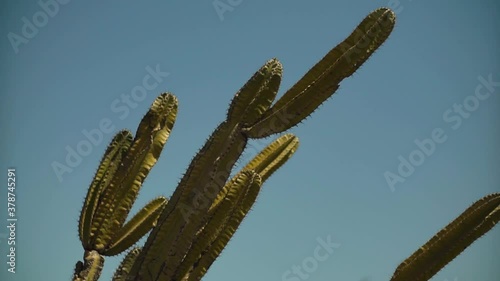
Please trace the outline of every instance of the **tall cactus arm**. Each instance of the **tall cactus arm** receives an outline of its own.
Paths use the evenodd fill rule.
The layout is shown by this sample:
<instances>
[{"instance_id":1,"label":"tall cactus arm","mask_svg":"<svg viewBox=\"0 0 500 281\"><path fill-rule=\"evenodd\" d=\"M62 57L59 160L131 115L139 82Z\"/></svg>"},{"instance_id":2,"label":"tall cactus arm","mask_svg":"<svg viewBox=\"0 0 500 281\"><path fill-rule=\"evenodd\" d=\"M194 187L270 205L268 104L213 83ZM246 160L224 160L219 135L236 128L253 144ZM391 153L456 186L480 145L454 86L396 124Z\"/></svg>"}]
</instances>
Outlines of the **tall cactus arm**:
<instances>
[{"instance_id":1,"label":"tall cactus arm","mask_svg":"<svg viewBox=\"0 0 500 281\"><path fill-rule=\"evenodd\" d=\"M263 115L259 121L245 129L250 138L260 138L284 131L296 125L312 113L315 109L335 92L343 79L352 75L380 46L388 37L392 31L395 23L395 15L390 9L381 8L370 13L346 39L334 48L313 67L293 86Z\"/></svg>"},{"instance_id":2,"label":"tall cactus arm","mask_svg":"<svg viewBox=\"0 0 500 281\"><path fill-rule=\"evenodd\" d=\"M282 71L282 64L276 59L271 59L264 64L244 85L236 94L230 104L227 115L227 121L234 122L253 123L270 107L276 96L281 81Z\"/></svg>"},{"instance_id":3,"label":"tall cactus arm","mask_svg":"<svg viewBox=\"0 0 500 281\"><path fill-rule=\"evenodd\" d=\"M101 202L98 207L92 227L97 233L94 238L93 242L95 249L102 252L110 245L112 239L118 230L123 224L138 194L140 188L145 178L156 162L174 124L177 112L177 99L172 95L168 93L164 93L156 99L148 112L141 121L132 144L109 186L104 192Z\"/></svg>"},{"instance_id":4,"label":"tall cactus arm","mask_svg":"<svg viewBox=\"0 0 500 281\"><path fill-rule=\"evenodd\" d=\"M127 187L138 187L131 184L130 182L137 173L138 166L140 165L146 156L151 144L150 140L147 139L141 142L138 142L136 137L120 166L119 170L108 187L101 196L101 201L95 213L92 225L92 231L96 234L92 237L92 241L93 248L101 252L109 246L108 244L111 237L116 233L115 229L110 229L108 225L110 220L119 204L124 203L118 199L123 198L128 190L122 187L126 184ZM135 193L135 189L130 192Z\"/></svg>"},{"instance_id":5,"label":"tall cactus arm","mask_svg":"<svg viewBox=\"0 0 500 281\"><path fill-rule=\"evenodd\" d=\"M211 204L226 182L234 165L243 151L247 143L247 137L241 133L243 123L257 119L272 104L280 83L282 67L278 61L270 60L243 86L230 104L226 120L222 122L212 134L200 151L195 156L158 221L158 226L154 228L132 270L138 274L146 274L155 276L159 273L165 280L169 279L187 252L197 232L207 219L206 213Z\"/></svg>"},{"instance_id":6,"label":"tall cactus arm","mask_svg":"<svg viewBox=\"0 0 500 281\"><path fill-rule=\"evenodd\" d=\"M112 281L126 281L130 280L129 275L130 270L135 260L139 254L141 250L141 249L136 247L136 248L131 249L124 258L118 267L113 276Z\"/></svg>"},{"instance_id":7,"label":"tall cactus arm","mask_svg":"<svg viewBox=\"0 0 500 281\"><path fill-rule=\"evenodd\" d=\"M152 276L159 274L166 280L172 279L171 275L166 276L166 272L174 275L174 270L178 267L187 253L197 232L206 222L208 218L207 211L225 183L233 165L241 153L247 140L240 132L240 127L224 121L218 128L201 151L196 156L187 172L190 176L185 176L172 196L169 203L159 220L158 226L154 228L147 241L142 253L133 269L143 275L155 272ZM256 167L268 177L278 164L287 159L287 156L274 155L276 163L268 163L268 170L264 170L264 166L253 163ZM294 151L297 144L296 138L288 135L278 141L289 146L287 150L278 145L277 151ZM180 206L187 206L188 210L187 215ZM173 205L174 198L178 200L179 204ZM175 255L164 255L172 251ZM197 199L206 202L197 203ZM166 212L170 206L171 213Z\"/></svg>"},{"instance_id":8,"label":"tall cactus arm","mask_svg":"<svg viewBox=\"0 0 500 281\"><path fill-rule=\"evenodd\" d=\"M130 247L154 227L160 214L167 202L166 197L158 197L147 204L121 228L118 231L113 238L112 243L103 253L104 255L109 256L116 255L124 251Z\"/></svg>"},{"instance_id":9,"label":"tall cactus arm","mask_svg":"<svg viewBox=\"0 0 500 281\"><path fill-rule=\"evenodd\" d=\"M475 241L486 233L496 225L500 219L500 193L495 193L484 197L476 202L466 210L458 217L439 232L413 254L397 267L391 281L426 281L432 277Z\"/></svg>"},{"instance_id":10,"label":"tall cactus arm","mask_svg":"<svg viewBox=\"0 0 500 281\"><path fill-rule=\"evenodd\" d=\"M169 279L186 254L197 232L207 221L206 212L226 182L234 165L246 146L248 140L241 132L244 123L257 119L272 104L280 83L282 68L280 63L276 60L270 60L242 87L230 104L226 120L220 124L194 158L159 219L158 226L154 228L145 245L142 253L133 269L142 274L156 272L152 275L161 274L162 278ZM169 253L163 260L165 253Z\"/></svg>"},{"instance_id":11,"label":"tall cactus arm","mask_svg":"<svg viewBox=\"0 0 500 281\"><path fill-rule=\"evenodd\" d=\"M299 144L298 138L292 134L285 134L274 141L265 148L248 163L242 170L253 170L260 174L263 182L265 181L278 169L293 155L298 148Z\"/></svg>"},{"instance_id":12,"label":"tall cactus arm","mask_svg":"<svg viewBox=\"0 0 500 281\"><path fill-rule=\"evenodd\" d=\"M123 130L117 133L106 150L93 180L88 190L86 198L80 214L79 225L79 236L84 249L89 250L91 249L90 243L91 231L91 226L94 214L100 201L100 196L109 184L119 166L124 154L129 148L132 141L132 134L128 131Z\"/></svg>"},{"instance_id":13,"label":"tall cactus arm","mask_svg":"<svg viewBox=\"0 0 500 281\"><path fill-rule=\"evenodd\" d=\"M146 242L141 253L132 269L132 274L143 280L171 280L173 274L187 252L198 230L206 219L206 213L215 197L227 180L234 164L242 153L247 141L246 137L241 132L241 126L237 123L231 123L224 121L215 131L192 161L180 183L170 198L169 202L162 213L158 221L158 225L153 229Z\"/></svg>"},{"instance_id":14,"label":"tall cactus arm","mask_svg":"<svg viewBox=\"0 0 500 281\"><path fill-rule=\"evenodd\" d=\"M217 237L232 213L237 209L242 197L246 194L248 190L257 179L258 174L252 171L242 171L230 180L224 187L226 191L223 198L218 203L216 208L211 213L207 223L203 229L199 231L189 251L176 271L173 280L180 280L185 276L202 253L207 250L210 245Z\"/></svg>"},{"instance_id":15,"label":"tall cactus arm","mask_svg":"<svg viewBox=\"0 0 500 281\"><path fill-rule=\"evenodd\" d=\"M240 184L242 178L252 170L260 176L262 184L269 178L271 174L285 163L294 153L298 146L298 138L291 134L287 134L278 138L270 144L257 155L237 174L225 185L208 211L208 215L209 219L207 223L199 232L188 253L176 273L176 280L185 275L202 252L207 250L209 245L211 244L223 229L227 221L240 201L240 189L244 187Z\"/></svg>"},{"instance_id":16,"label":"tall cactus arm","mask_svg":"<svg viewBox=\"0 0 500 281\"><path fill-rule=\"evenodd\" d=\"M188 281L200 280L223 250L255 202L261 187L262 181L259 175L255 173L251 180L250 184L246 190L246 192L236 204L236 207L226 220L226 223L222 226L218 236L209 246L206 250L202 252L198 260L194 263L193 267L189 273Z\"/></svg>"},{"instance_id":17,"label":"tall cactus arm","mask_svg":"<svg viewBox=\"0 0 500 281\"><path fill-rule=\"evenodd\" d=\"M292 134L285 134L272 142L254 157L239 173L234 176L232 180L234 180L238 175L244 171L248 171L252 170L260 175L262 182L263 183L293 155L299 146L299 141L297 137ZM208 215L212 216L213 209L224 199L231 186L230 182L228 182L217 196L213 203L208 211Z\"/></svg>"}]
</instances>

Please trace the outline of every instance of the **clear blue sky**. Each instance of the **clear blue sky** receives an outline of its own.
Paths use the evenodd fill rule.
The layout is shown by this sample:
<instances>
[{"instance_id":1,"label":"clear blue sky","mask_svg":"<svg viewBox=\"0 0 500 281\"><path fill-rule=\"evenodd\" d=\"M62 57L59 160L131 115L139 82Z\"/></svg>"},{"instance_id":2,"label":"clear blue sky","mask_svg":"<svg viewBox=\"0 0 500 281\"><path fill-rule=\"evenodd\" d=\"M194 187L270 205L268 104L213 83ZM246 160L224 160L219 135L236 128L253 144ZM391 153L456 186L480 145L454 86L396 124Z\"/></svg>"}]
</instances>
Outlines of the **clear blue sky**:
<instances>
[{"instance_id":1,"label":"clear blue sky","mask_svg":"<svg viewBox=\"0 0 500 281\"><path fill-rule=\"evenodd\" d=\"M83 253L77 234L77 220L86 191L112 133L105 133L103 138L78 165L59 180L51 166L53 162L65 163L66 147L75 148L85 137L81 131L97 129L101 120L108 118L115 130L126 128L134 131L155 97L165 91L172 91L181 102L177 122L160 160L146 181L133 211L157 195L170 195L194 154L223 118L229 101L242 84L269 58L278 57L285 67L280 95L330 49L346 37L370 10L396 2L397 25L389 40L355 75L343 82L339 91L299 127L292 130L301 140L301 146L292 159L267 182L253 209L227 247L206 276L205 280L282 280L285 272L309 259L318 245L317 239L330 239L340 245L305 278L288 280L327 280L358 281L366 276L372 281L388 280L398 264L477 199L487 194L500 191L500 86L480 88L481 100L474 96L480 77L500 82L500 46L499 1L475 1L387 1L232 1L235 7L219 17L211 1L72 1L64 5L44 24L37 1L2 1L0 14L1 85L1 182L6 183L6 168L17 168L17 274L6 273L6 239L0 235L0 279L12 281L45 280L69 280L75 263ZM499 280L500 227L497 226L432 279L438 281ZM433 130L440 128L445 137L404 182L396 182L392 191L383 175L387 172L398 174L399 157L419 159L415 140L431 139ZM140 85L147 74L146 66L170 73L138 103L125 114L120 97ZM13 47L7 34L22 36L25 16L32 23L35 13L39 24L38 33ZM121 257L106 259L102 280L109 280ZM2 226L6 224L6 186L2 184L0 217ZM465 102L463 116L455 110ZM262 148L265 144L253 141L252 146Z\"/></svg>"}]
</instances>

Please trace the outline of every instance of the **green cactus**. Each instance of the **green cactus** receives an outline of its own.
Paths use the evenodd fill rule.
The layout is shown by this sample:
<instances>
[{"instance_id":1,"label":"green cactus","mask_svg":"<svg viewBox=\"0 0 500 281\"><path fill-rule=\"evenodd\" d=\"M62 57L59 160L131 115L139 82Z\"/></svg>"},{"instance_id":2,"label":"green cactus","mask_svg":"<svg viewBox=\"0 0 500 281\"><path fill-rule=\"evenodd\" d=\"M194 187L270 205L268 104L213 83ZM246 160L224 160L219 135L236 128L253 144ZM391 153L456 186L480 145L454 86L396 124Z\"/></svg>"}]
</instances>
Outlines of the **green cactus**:
<instances>
[{"instance_id":1,"label":"green cactus","mask_svg":"<svg viewBox=\"0 0 500 281\"><path fill-rule=\"evenodd\" d=\"M164 93L157 98L138 127L135 138L127 131L119 132L108 147L89 189L81 214L79 226L79 236L85 251L84 262L77 262L74 280L98 280L106 255L115 255L125 251L151 230L143 247L130 250L115 273L113 281L135 280L140 281L192 281L201 279L227 244L255 202L264 182L292 156L298 147L298 138L291 134L285 134L271 143L229 180L230 174L245 148L249 139L263 138L283 132L295 126L311 114L337 90L341 81L354 73L387 39L395 26L395 15L390 9L381 8L370 13L346 39L329 52L280 98L275 102L282 76L282 64L276 59L268 60L241 88L230 103L225 120L217 127L193 159L170 199L160 197L150 202L125 224L125 221L145 178L158 159L175 121L178 101L171 93ZM499 195L495 194L480 200L398 267L391 281L410 280L427 280L443 267L474 241L494 226L499 220Z\"/></svg>"},{"instance_id":2,"label":"green cactus","mask_svg":"<svg viewBox=\"0 0 500 281\"><path fill-rule=\"evenodd\" d=\"M276 59L271 59L260 69L253 76L238 92L229 107L227 117L213 133L191 163L158 221L158 225L153 229L131 271L138 280L176 280L183 276L176 276L178 269L189 252L197 233L210 219L209 209L226 182L233 166L241 155L249 138L261 138L282 132L296 125L310 114L322 103L336 91L339 82L353 73L385 40L393 29L395 17L394 13L388 9L378 9L370 14L345 41L331 51L321 60L281 98L271 106L277 92L281 78L282 66Z\"/></svg>"},{"instance_id":3,"label":"green cactus","mask_svg":"<svg viewBox=\"0 0 500 281\"><path fill-rule=\"evenodd\" d=\"M270 175L287 161L291 157L298 147L298 138L290 134L286 134L273 142L262 151L225 185L208 210L209 221L198 231L189 251L183 260L175 275L174 280L181 280L186 274L190 275L188 280L199 280L214 261L228 242L255 201L260 190L262 183L269 178Z\"/></svg>"},{"instance_id":4,"label":"green cactus","mask_svg":"<svg viewBox=\"0 0 500 281\"><path fill-rule=\"evenodd\" d=\"M80 262L75 267L74 280L98 280L104 260L102 256L116 255L124 251L135 243L155 225L156 221L167 201L165 197L160 197L150 202L129 221L125 224L126 219L138 194L140 188L145 178L158 159L172 129L175 121L177 110L177 99L173 95L166 93L158 97L142 120L137 130L135 139L129 131L120 131L113 139L106 151L89 189L81 212L79 224L79 235L84 251L84 263Z\"/></svg>"},{"instance_id":5,"label":"green cactus","mask_svg":"<svg viewBox=\"0 0 500 281\"><path fill-rule=\"evenodd\" d=\"M127 254L124 258L115 272L113 276L112 281L126 281L129 276L129 273L132 266L135 260L139 254L141 250L137 247L133 247Z\"/></svg>"},{"instance_id":6,"label":"green cactus","mask_svg":"<svg viewBox=\"0 0 500 281\"><path fill-rule=\"evenodd\" d=\"M431 239L397 267L391 281L423 281L429 279L450 262L475 241L495 226L500 221L500 193L495 193L486 196L477 201L467 209L458 217L435 235Z\"/></svg>"}]
</instances>

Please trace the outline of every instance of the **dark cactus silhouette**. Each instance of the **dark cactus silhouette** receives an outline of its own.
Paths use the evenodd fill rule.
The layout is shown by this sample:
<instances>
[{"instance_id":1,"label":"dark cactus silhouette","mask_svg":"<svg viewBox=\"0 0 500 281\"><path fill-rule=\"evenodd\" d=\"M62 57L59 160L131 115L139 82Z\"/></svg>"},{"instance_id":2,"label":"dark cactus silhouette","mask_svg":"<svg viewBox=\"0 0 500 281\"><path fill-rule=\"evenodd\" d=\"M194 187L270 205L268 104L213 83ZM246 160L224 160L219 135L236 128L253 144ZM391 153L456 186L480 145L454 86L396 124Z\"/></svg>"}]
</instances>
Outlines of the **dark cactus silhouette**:
<instances>
[{"instance_id":1,"label":"dark cactus silhouette","mask_svg":"<svg viewBox=\"0 0 500 281\"><path fill-rule=\"evenodd\" d=\"M144 246L130 249L113 277L113 281L180 280L194 281L202 278L227 244L254 203L264 182L294 154L299 144L298 138L291 134L284 134L271 143L229 180L231 171L243 152L249 139L262 138L281 133L299 124L334 93L343 79L350 76L374 53L389 36L395 26L395 15L390 9L380 8L370 13L346 39L330 51L281 97L275 102L282 76L282 64L276 59L268 60L241 88L230 103L226 118L215 130L194 158L170 198L158 197L149 203L127 222L127 218L144 180L158 159L174 125L177 111L177 98L170 93L164 93L158 97L140 123L134 137L128 130L117 133L106 150L90 187L82 209L79 225L79 235L84 251L84 261L76 264L73 280L98 280L104 263L104 256L116 255L127 250L146 234L150 233ZM474 241L493 227L499 220L500 194L492 194L478 201L398 267L391 281L428 280Z\"/></svg>"}]
</instances>

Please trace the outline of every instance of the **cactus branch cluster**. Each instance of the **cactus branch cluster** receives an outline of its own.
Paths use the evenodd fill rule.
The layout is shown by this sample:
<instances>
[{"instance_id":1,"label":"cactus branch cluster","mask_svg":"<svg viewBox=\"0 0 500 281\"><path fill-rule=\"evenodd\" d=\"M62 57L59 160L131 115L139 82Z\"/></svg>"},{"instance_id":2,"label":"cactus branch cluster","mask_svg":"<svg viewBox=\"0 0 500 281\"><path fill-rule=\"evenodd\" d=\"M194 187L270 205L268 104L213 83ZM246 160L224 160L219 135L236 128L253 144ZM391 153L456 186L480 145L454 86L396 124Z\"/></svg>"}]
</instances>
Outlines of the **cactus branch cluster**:
<instances>
[{"instance_id":1,"label":"cactus branch cluster","mask_svg":"<svg viewBox=\"0 0 500 281\"><path fill-rule=\"evenodd\" d=\"M158 159L173 127L177 111L178 100L172 94L162 94L155 101L148 112L141 121L134 138L129 131L124 130L117 133L106 150L98 169L90 186L81 213L79 223L79 237L85 251L84 258L85 262L77 264L74 275L74 280L97 280L101 271L93 268L101 268L104 261L103 255L107 256L116 255L128 249L155 226L157 218L167 202L166 198L161 196L150 202L125 224L125 222L144 180ZM89 272L93 274L89 278Z\"/></svg>"},{"instance_id":2,"label":"cactus branch cluster","mask_svg":"<svg viewBox=\"0 0 500 281\"><path fill-rule=\"evenodd\" d=\"M300 123L336 92L343 79L352 75L381 45L389 36L395 26L395 15L390 9L380 8L369 14L345 40L331 50L298 81L276 101L284 68L276 58L268 60L241 88L230 103L225 120L221 122L192 160L174 192L168 200L164 197L155 198L129 220L125 222L144 180L157 161L174 125L177 112L177 98L169 92L158 97L140 123L134 138L129 131L119 131L107 149L91 184L82 209L79 225L79 236L85 251L84 262L77 262L73 280L98 280L104 263L104 256L116 255L130 249L113 276L113 281L196 281L201 279L223 250L255 202L264 182L294 154L299 144L297 136L286 133L277 138L230 178L231 173L250 139L263 138L282 133ZM398 267L391 281L410 280L427 280L475 240L489 230L499 219L499 194L480 200ZM150 231L143 247L131 247Z\"/></svg>"}]
</instances>

